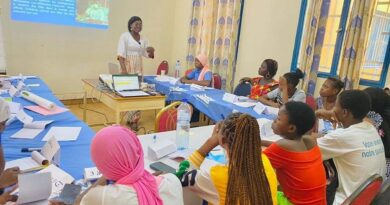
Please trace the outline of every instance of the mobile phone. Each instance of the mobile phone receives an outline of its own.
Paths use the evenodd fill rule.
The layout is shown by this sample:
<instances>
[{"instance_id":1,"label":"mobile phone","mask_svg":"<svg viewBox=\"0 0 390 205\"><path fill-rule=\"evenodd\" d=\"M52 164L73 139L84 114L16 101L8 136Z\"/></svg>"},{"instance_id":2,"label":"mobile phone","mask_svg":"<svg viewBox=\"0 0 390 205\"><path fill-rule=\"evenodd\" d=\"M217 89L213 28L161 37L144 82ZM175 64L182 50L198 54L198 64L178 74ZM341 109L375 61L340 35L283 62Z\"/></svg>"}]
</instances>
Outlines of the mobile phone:
<instances>
[{"instance_id":1,"label":"mobile phone","mask_svg":"<svg viewBox=\"0 0 390 205\"><path fill-rule=\"evenodd\" d=\"M176 169L172 168L174 167L169 166L164 163L160 162L155 162L151 164L150 163L150 168L156 171L162 171L168 173L176 173Z\"/></svg>"},{"instance_id":2,"label":"mobile phone","mask_svg":"<svg viewBox=\"0 0 390 205\"><path fill-rule=\"evenodd\" d=\"M58 199L60 201L64 203L65 204L74 204L74 202L77 196L80 194L81 190L81 186L79 185L69 184L65 184L65 185Z\"/></svg>"}]
</instances>

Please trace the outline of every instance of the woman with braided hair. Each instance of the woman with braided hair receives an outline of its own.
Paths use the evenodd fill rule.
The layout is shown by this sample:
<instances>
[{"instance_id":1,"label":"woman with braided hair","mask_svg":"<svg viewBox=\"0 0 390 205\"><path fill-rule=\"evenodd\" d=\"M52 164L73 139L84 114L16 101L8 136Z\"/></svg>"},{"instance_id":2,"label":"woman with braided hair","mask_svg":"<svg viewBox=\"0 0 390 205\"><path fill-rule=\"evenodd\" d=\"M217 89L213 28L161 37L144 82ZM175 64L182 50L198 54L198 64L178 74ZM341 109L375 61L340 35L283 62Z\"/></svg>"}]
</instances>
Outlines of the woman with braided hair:
<instances>
[{"instance_id":1,"label":"woman with braided hair","mask_svg":"<svg viewBox=\"0 0 390 205\"><path fill-rule=\"evenodd\" d=\"M230 115L227 119L217 124L214 129L211 137L196 151L189 157L189 161L193 170L188 172L181 177L183 187L187 187L202 198L215 205L235 204L246 205L254 204L259 205L263 205L276 204L276 195L277 187L276 176L268 159L261 151L261 141L258 123L256 119L246 114L235 113ZM203 164L208 153L214 149L219 144L226 152L228 163L224 165L207 166L208 162Z\"/></svg>"}]
</instances>

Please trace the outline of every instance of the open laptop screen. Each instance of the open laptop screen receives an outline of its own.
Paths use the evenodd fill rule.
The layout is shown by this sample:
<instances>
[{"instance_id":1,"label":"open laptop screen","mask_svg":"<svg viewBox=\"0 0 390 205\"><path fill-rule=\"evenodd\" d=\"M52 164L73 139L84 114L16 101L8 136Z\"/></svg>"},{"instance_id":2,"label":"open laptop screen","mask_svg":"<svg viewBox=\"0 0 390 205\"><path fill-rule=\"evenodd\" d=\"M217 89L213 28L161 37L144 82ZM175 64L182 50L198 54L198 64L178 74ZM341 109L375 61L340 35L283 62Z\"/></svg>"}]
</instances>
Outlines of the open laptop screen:
<instances>
[{"instance_id":1,"label":"open laptop screen","mask_svg":"<svg viewBox=\"0 0 390 205\"><path fill-rule=\"evenodd\" d=\"M113 80L114 89L119 92L122 91L139 90L140 88L138 75L114 75L112 76Z\"/></svg>"}]
</instances>

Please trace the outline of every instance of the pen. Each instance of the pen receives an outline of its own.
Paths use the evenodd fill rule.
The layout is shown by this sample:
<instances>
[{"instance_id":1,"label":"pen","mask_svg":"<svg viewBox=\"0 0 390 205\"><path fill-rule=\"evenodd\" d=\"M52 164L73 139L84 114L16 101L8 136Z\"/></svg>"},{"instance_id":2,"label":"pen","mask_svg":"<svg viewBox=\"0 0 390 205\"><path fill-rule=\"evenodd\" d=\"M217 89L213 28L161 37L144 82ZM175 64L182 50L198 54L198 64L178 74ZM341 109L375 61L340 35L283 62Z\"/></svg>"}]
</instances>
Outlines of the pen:
<instances>
[{"instance_id":1,"label":"pen","mask_svg":"<svg viewBox=\"0 0 390 205\"><path fill-rule=\"evenodd\" d=\"M23 148L22 147L21 152L28 152L39 151L37 152L41 151L41 148Z\"/></svg>"},{"instance_id":2,"label":"pen","mask_svg":"<svg viewBox=\"0 0 390 205\"><path fill-rule=\"evenodd\" d=\"M156 140L157 136L155 134L153 137L153 143L156 143Z\"/></svg>"}]
</instances>

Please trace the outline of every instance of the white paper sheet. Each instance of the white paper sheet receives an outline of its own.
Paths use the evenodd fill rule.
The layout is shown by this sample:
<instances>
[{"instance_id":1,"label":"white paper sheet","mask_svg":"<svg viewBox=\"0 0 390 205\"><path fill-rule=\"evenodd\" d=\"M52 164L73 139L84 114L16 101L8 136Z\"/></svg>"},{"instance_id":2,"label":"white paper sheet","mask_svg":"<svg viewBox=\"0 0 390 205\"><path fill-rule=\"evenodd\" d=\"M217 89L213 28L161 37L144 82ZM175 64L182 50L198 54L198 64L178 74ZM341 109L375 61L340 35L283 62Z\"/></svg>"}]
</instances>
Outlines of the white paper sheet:
<instances>
[{"instance_id":1,"label":"white paper sheet","mask_svg":"<svg viewBox=\"0 0 390 205\"><path fill-rule=\"evenodd\" d=\"M54 165L51 165L46 168L38 172L39 173L50 172L52 177L51 178L52 189L50 197L58 196L61 192L65 185L65 184L69 184L73 182L74 180L74 178L66 172L63 170Z\"/></svg>"},{"instance_id":2,"label":"white paper sheet","mask_svg":"<svg viewBox=\"0 0 390 205\"><path fill-rule=\"evenodd\" d=\"M235 104L238 106L248 108L248 107L252 107L256 106L256 102L236 102Z\"/></svg>"},{"instance_id":3,"label":"white paper sheet","mask_svg":"<svg viewBox=\"0 0 390 205\"><path fill-rule=\"evenodd\" d=\"M55 138L51 138L46 142L41 151L42 155L51 162L57 153L58 155L60 151L60 146L57 140L57 138L53 137Z\"/></svg>"},{"instance_id":4,"label":"white paper sheet","mask_svg":"<svg viewBox=\"0 0 390 205\"><path fill-rule=\"evenodd\" d=\"M18 91L17 87L16 89L13 85L11 85L9 91L9 95L12 97L14 97Z\"/></svg>"},{"instance_id":5,"label":"white paper sheet","mask_svg":"<svg viewBox=\"0 0 390 205\"><path fill-rule=\"evenodd\" d=\"M10 137L10 138L19 139L34 139L40 133L44 130L46 125L49 124L54 121L35 121L30 123L24 124L24 128L21 129Z\"/></svg>"},{"instance_id":6,"label":"white paper sheet","mask_svg":"<svg viewBox=\"0 0 390 205\"><path fill-rule=\"evenodd\" d=\"M24 124L24 128L37 129L44 129L46 125L47 125L53 122L53 120L48 120L50 121L32 121L34 122Z\"/></svg>"},{"instance_id":7,"label":"white paper sheet","mask_svg":"<svg viewBox=\"0 0 390 205\"><path fill-rule=\"evenodd\" d=\"M95 180L101 177L102 175L99 170L95 167L91 167L89 168L85 168L84 171L84 179L87 181Z\"/></svg>"},{"instance_id":8,"label":"white paper sheet","mask_svg":"<svg viewBox=\"0 0 390 205\"><path fill-rule=\"evenodd\" d=\"M6 162L5 166L5 170L6 169L13 167L19 167L21 171L25 170L40 166L40 164L39 164L30 157L26 157L24 158L18 159Z\"/></svg>"},{"instance_id":9,"label":"white paper sheet","mask_svg":"<svg viewBox=\"0 0 390 205\"><path fill-rule=\"evenodd\" d=\"M24 124L31 123L33 120L33 118L27 114L22 110L20 110L16 115L17 119L24 123Z\"/></svg>"},{"instance_id":10,"label":"white paper sheet","mask_svg":"<svg viewBox=\"0 0 390 205\"><path fill-rule=\"evenodd\" d=\"M13 114L17 114L22 108L21 104L19 103L12 102L8 102L8 104L10 108L10 112Z\"/></svg>"},{"instance_id":11,"label":"white paper sheet","mask_svg":"<svg viewBox=\"0 0 390 205\"><path fill-rule=\"evenodd\" d=\"M45 136L42 140L42 141L46 141L52 137L56 137L57 141L73 141L77 140L78 137L81 130L81 127L52 127Z\"/></svg>"},{"instance_id":12,"label":"white paper sheet","mask_svg":"<svg viewBox=\"0 0 390 205\"><path fill-rule=\"evenodd\" d=\"M22 204L41 200L48 199L51 193L52 188L51 185L51 173L49 172L43 172L45 173L24 174L18 175L19 194L17 202L17 204Z\"/></svg>"},{"instance_id":13,"label":"white paper sheet","mask_svg":"<svg viewBox=\"0 0 390 205\"><path fill-rule=\"evenodd\" d=\"M13 134L10 138L15 139L33 139L37 136L44 130L42 129L34 129L26 128L22 128L17 132Z\"/></svg>"}]
</instances>

